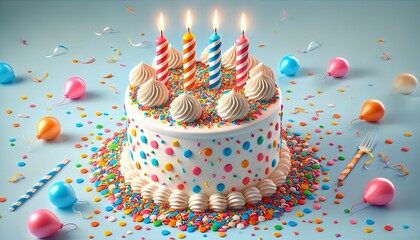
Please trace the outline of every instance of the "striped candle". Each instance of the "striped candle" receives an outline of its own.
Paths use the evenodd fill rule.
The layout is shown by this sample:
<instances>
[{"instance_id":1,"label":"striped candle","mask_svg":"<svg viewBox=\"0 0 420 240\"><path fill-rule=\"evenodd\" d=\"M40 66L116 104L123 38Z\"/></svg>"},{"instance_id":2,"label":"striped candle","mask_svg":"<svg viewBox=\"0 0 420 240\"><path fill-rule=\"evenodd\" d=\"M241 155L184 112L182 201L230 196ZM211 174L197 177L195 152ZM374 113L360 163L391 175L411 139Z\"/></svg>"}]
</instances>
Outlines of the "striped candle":
<instances>
[{"instance_id":1,"label":"striped candle","mask_svg":"<svg viewBox=\"0 0 420 240\"><path fill-rule=\"evenodd\" d=\"M219 36L217 32L218 24L217 10L215 11L213 27L215 32L209 37L209 88L212 89L219 89L221 85L221 39L220 34Z\"/></svg>"},{"instance_id":2,"label":"striped candle","mask_svg":"<svg viewBox=\"0 0 420 240\"><path fill-rule=\"evenodd\" d=\"M195 39L194 35L190 32L191 26L191 21L190 12L188 9L187 15L187 19L186 24L188 32L183 36L183 69L184 85L184 89L187 90L191 90L195 85L195 70L196 72L195 64L195 60L196 46Z\"/></svg>"},{"instance_id":3,"label":"striped candle","mask_svg":"<svg viewBox=\"0 0 420 240\"><path fill-rule=\"evenodd\" d=\"M157 76L157 80L160 81L166 85L168 85L169 81L168 80L168 49L168 43L167 39L163 36L163 31L164 27L163 22L163 15L161 12L160 18L160 22L159 26L160 30L160 35L156 40L156 55L157 65L156 70Z\"/></svg>"},{"instance_id":4,"label":"striped candle","mask_svg":"<svg viewBox=\"0 0 420 240\"><path fill-rule=\"evenodd\" d=\"M12 212L22 204L28 199L39 189L49 180L59 172L70 160L69 159L65 159L59 163L56 167L45 176L41 179L30 189L14 203L13 204L9 209Z\"/></svg>"},{"instance_id":5,"label":"striped candle","mask_svg":"<svg viewBox=\"0 0 420 240\"><path fill-rule=\"evenodd\" d=\"M242 31L242 35L237 39L236 44L236 84L237 88L241 88L245 85L248 78L248 54L249 44L248 40L245 36L246 23L245 22L245 16L243 13L242 18L241 27Z\"/></svg>"}]
</instances>

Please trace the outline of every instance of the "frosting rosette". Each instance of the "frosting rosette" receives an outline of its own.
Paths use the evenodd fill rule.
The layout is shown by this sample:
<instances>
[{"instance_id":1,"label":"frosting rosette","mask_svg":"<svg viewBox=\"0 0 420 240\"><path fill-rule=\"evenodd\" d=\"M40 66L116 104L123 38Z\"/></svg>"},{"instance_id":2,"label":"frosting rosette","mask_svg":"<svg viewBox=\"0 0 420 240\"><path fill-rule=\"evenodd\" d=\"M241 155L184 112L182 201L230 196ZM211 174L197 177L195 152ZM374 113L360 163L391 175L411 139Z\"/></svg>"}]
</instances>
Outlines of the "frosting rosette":
<instances>
[{"instance_id":1,"label":"frosting rosette","mask_svg":"<svg viewBox=\"0 0 420 240\"><path fill-rule=\"evenodd\" d=\"M251 55L249 55L248 60L248 70L250 70L259 64L261 62L258 59Z\"/></svg>"},{"instance_id":2,"label":"frosting rosette","mask_svg":"<svg viewBox=\"0 0 420 240\"><path fill-rule=\"evenodd\" d=\"M248 115L250 108L249 109L249 104L247 100L244 96L239 93L238 93L233 90L231 90L231 91L223 95L218 101L217 112L222 119L227 121L231 121L243 119L246 115Z\"/></svg>"},{"instance_id":3,"label":"frosting rosette","mask_svg":"<svg viewBox=\"0 0 420 240\"><path fill-rule=\"evenodd\" d=\"M209 65L209 60L208 62L209 56L209 46L207 46L202 52L200 55L200 61L207 66Z\"/></svg>"},{"instance_id":4,"label":"frosting rosette","mask_svg":"<svg viewBox=\"0 0 420 240\"><path fill-rule=\"evenodd\" d=\"M181 54L177 49L173 48L171 44L169 44L168 49L168 67L171 68L177 68L181 66L182 66L182 58L183 58ZM155 55L152 66L156 69L157 67L157 60Z\"/></svg>"},{"instance_id":5,"label":"frosting rosette","mask_svg":"<svg viewBox=\"0 0 420 240\"><path fill-rule=\"evenodd\" d=\"M261 62L258 64L250 70L249 75L250 78L254 77L256 75L261 72L268 77L273 80L275 79L275 74L271 68L265 65Z\"/></svg>"},{"instance_id":6,"label":"frosting rosette","mask_svg":"<svg viewBox=\"0 0 420 240\"><path fill-rule=\"evenodd\" d=\"M275 92L276 88L276 83L271 79L267 76L261 72L256 75L248 80L244 88L245 95L248 99L255 100L267 101L270 100L273 96Z\"/></svg>"},{"instance_id":7,"label":"frosting rosette","mask_svg":"<svg viewBox=\"0 0 420 240\"><path fill-rule=\"evenodd\" d=\"M236 67L236 46L234 43L233 46L228 49L222 56L222 65L223 67L228 69L232 69Z\"/></svg>"},{"instance_id":8,"label":"frosting rosette","mask_svg":"<svg viewBox=\"0 0 420 240\"><path fill-rule=\"evenodd\" d=\"M169 111L173 119L179 122L183 122L188 123L198 119L201 115L202 111L200 102L195 98L184 92L183 94L174 99L170 105L170 107Z\"/></svg>"},{"instance_id":9,"label":"frosting rosette","mask_svg":"<svg viewBox=\"0 0 420 240\"><path fill-rule=\"evenodd\" d=\"M151 66L142 62L140 62L140 63L131 69L129 73L129 81L131 86L140 86L145 83L151 78L156 79L156 70Z\"/></svg>"},{"instance_id":10,"label":"frosting rosette","mask_svg":"<svg viewBox=\"0 0 420 240\"><path fill-rule=\"evenodd\" d=\"M151 78L151 79L142 85L140 87L137 92L137 99L139 103L143 106L152 107L159 106L163 104L167 101L169 95L169 91L165 85L165 84L161 82Z\"/></svg>"}]
</instances>

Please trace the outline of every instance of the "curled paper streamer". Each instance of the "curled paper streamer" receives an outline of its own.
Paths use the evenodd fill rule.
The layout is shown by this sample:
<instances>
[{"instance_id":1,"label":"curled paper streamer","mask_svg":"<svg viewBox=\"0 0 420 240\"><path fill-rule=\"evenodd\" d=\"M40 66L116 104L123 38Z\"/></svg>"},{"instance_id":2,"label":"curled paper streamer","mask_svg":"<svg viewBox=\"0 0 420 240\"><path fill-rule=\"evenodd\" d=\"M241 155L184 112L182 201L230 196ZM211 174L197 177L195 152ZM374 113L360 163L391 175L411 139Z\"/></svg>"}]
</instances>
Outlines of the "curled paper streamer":
<instances>
[{"instance_id":1,"label":"curled paper streamer","mask_svg":"<svg viewBox=\"0 0 420 240\"><path fill-rule=\"evenodd\" d=\"M385 53L383 53L383 58L385 61L389 61L390 59L389 55Z\"/></svg>"},{"instance_id":2,"label":"curled paper streamer","mask_svg":"<svg viewBox=\"0 0 420 240\"><path fill-rule=\"evenodd\" d=\"M135 47L150 47L151 43L149 41L145 40L141 42L136 44L136 43L133 42L130 36L129 36L128 40L131 45Z\"/></svg>"},{"instance_id":3,"label":"curled paper streamer","mask_svg":"<svg viewBox=\"0 0 420 240\"><path fill-rule=\"evenodd\" d=\"M110 89L114 90L115 94L118 94L118 91L115 86L111 85L107 87L112 88Z\"/></svg>"},{"instance_id":4,"label":"curled paper streamer","mask_svg":"<svg viewBox=\"0 0 420 240\"><path fill-rule=\"evenodd\" d=\"M115 48L114 51L116 52L115 56L106 60L106 62L110 63L114 63L116 62L116 58L121 55L121 54L118 49L119 48Z\"/></svg>"},{"instance_id":5,"label":"curled paper streamer","mask_svg":"<svg viewBox=\"0 0 420 240\"><path fill-rule=\"evenodd\" d=\"M87 61L80 61L76 59L73 59L72 62L74 63L89 64L94 62L97 60L94 58L92 58Z\"/></svg>"},{"instance_id":6,"label":"curled paper streamer","mask_svg":"<svg viewBox=\"0 0 420 240\"><path fill-rule=\"evenodd\" d=\"M29 45L26 40L25 40L21 38L19 38L20 42L24 45Z\"/></svg>"},{"instance_id":7,"label":"curled paper streamer","mask_svg":"<svg viewBox=\"0 0 420 240\"><path fill-rule=\"evenodd\" d=\"M409 174L409 171L406 170L402 165L403 164L398 164L392 167L395 168L399 168L403 174L401 175L404 176L405 176Z\"/></svg>"},{"instance_id":8,"label":"curled paper streamer","mask_svg":"<svg viewBox=\"0 0 420 240\"><path fill-rule=\"evenodd\" d=\"M386 155L382 153L379 153L378 156L382 158L381 159L386 163L386 166L384 167L389 167L390 163L389 157Z\"/></svg>"},{"instance_id":9,"label":"curled paper streamer","mask_svg":"<svg viewBox=\"0 0 420 240\"><path fill-rule=\"evenodd\" d=\"M310 51L314 50L319 47L321 46L321 44L315 41L311 41L308 46L306 50L304 51L297 50L297 52L302 53L308 53Z\"/></svg>"},{"instance_id":10,"label":"curled paper streamer","mask_svg":"<svg viewBox=\"0 0 420 240\"><path fill-rule=\"evenodd\" d=\"M363 165L364 168L368 169L367 166L368 165L372 163L374 159L374 158L373 154L369 151L365 151L365 153L370 155L371 157L370 159L366 161Z\"/></svg>"},{"instance_id":11,"label":"curled paper streamer","mask_svg":"<svg viewBox=\"0 0 420 240\"><path fill-rule=\"evenodd\" d=\"M40 78L33 77L33 80L39 83L46 79L49 75L47 71L43 77L39 79Z\"/></svg>"},{"instance_id":12,"label":"curled paper streamer","mask_svg":"<svg viewBox=\"0 0 420 240\"><path fill-rule=\"evenodd\" d=\"M95 32L94 33L99 36L105 35L107 33L115 33L115 31L110 27L105 27L102 31L101 33Z\"/></svg>"},{"instance_id":13,"label":"curled paper streamer","mask_svg":"<svg viewBox=\"0 0 420 240\"><path fill-rule=\"evenodd\" d=\"M13 183L25 177L21 174L19 173L17 174L15 174L12 179L9 180L10 183Z\"/></svg>"},{"instance_id":14,"label":"curled paper streamer","mask_svg":"<svg viewBox=\"0 0 420 240\"><path fill-rule=\"evenodd\" d=\"M67 53L68 49L68 48L63 45L60 45L58 46L54 49L52 54L51 55L45 56L45 57L49 58L60 55ZM61 49L62 49L64 50L60 53L56 53Z\"/></svg>"}]
</instances>

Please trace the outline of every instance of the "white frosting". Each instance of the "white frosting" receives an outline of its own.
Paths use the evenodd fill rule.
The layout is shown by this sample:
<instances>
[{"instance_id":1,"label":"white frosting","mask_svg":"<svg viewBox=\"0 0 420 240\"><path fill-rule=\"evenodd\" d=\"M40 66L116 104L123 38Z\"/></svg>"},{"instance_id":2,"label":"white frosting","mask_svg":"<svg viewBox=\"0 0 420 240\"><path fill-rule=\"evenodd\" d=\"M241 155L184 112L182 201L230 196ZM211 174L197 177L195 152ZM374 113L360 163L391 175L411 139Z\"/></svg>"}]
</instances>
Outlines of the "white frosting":
<instances>
[{"instance_id":1,"label":"white frosting","mask_svg":"<svg viewBox=\"0 0 420 240\"><path fill-rule=\"evenodd\" d=\"M137 92L137 96L138 102L144 106L150 107L159 106L163 104L167 101L169 95L169 91L165 84L161 82L151 78L151 79L142 85L141 86Z\"/></svg>"},{"instance_id":2,"label":"white frosting","mask_svg":"<svg viewBox=\"0 0 420 240\"><path fill-rule=\"evenodd\" d=\"M192 211L197 212L203 212L208 209L208 198L206 195L200 194L195 194L189 197L189 207Z\"/></svg>"},{"instance_id":3,"label":"white frosting","mask_svg":"<svg viewBox=\"0 0 420 240\"><path fill-rule=\"evenodd\" d=\"M253 56L251 55L249 55L248 60L248 71L252 69L260 63L260 61Z\"/></svg>"},{"instance_id":4,"label":"white frosting","mask_svg":"<svg viewBox=\"0 0 420 240\"><path fill-rule=\"evenodd\" d=\"M230 69L234 69L236 66L236 44L232 44L234 45L228 49L224 54L223 52L222 59L222 66L225 68Z\"/></svg>"},{"instance_id":5,"label":"white frosting","mask_svg":"<svg viewBox=\"0 0 420 240\"><path fill-rule=\"evenodd\" d=\"M159 188L156 184L152 183L150 183L141 188L141 193L142 197L147 200L151 200L153 199L153 195L155 191Z\"/></svg>"},{"instance_id":6,"label":"white frosting","mask_svg":"<svg viewBox=\"0 0 420 240\"><path fill-rule=\"evenodd\" d=\"M268 77L273 80L275 79L275 75L272 69L269 67L265 65L261 62L254 67L250 69L249 74L250 79L256 75L261 72Z\"/></svg>"},{"instance_id":7,"label":"white frosting","mask_svg":"<svg viewBox=\"0 0 420 240\"><path fill-rule=\"evenodd\" d=\"M169 111L173 119L180 122L185 122L187 123L192 122L200 117L202 111L200 102L195 98L184 92L183 94L174 99L172 103L171 102Z\"/></svg>"},{"instance_id":8,"label":"white frosting","mask_svg":"<svg viewBox=\"0 0 420 240\"><path fill-rule=\"evenodd\" d=\"M207 66L209 65L208 58L209 60L209 46L207 46L202 52L200 55L200 61Z\"/></svg>"},{"instance_id":9,"label":"white frosting","mask_svg":"<svg viewBox=\"0 0 420 240\"><path fill-rule=\"evenodd\" d=\"M128 170L124 176L125 180L125 183L129 184L131 183L133 179L140 177L139 171L135 170L137 169L131 169L133 170Z\"/></svg>"},{"instance_id":10,"label":"white frosting","mask_svg":"<svg viewBox=\"0 0 420 240\"><path fill-rule=\"evenodd\" d=\"M280 186L286 181L286 176L282 171L278 170L274 170L272 174L271 173L270 178L278 188Z\"/></svg>"},{"instance_id":11,"label":"white frosting","mask_svg":"<svg viewBox=\"0 0 420 240\"><path fill-rule=\"evenodd\" d=\"M182 66L182 59L183 59L182 55L177 49L173 48L171 44L169 44L168 49L168 67L171 68L177 68ZM155 55L153 62L153 68L157 69L157 58Z\"/></svg>"},{"instance_id":12,"label":"white frosting","mask_svg":"<svg viewBox=\"0 0 420 240\"><path fill-rule=\"evenodd\" d=\"M249 187L243 192L245 200L246 203L253 204L260 202L262 200L262 196L259 190L255 187Z\"/></svg>"},{"instance_id":13,"label":"white frosting","mask_svg":"<svg viewBox=\"0 0 420 240\"><path fill-rule=\"evenodd\" d=\"M141 189L146 185L149 183L147 179L143 177L136 177L138 178L134 178L131 182L131 187L132 191L137 193L141 193Z\"/></svg>"},{"instance_id":14,"label":"white frosting","mask_svg":"<svg viewBox=\"0 0 420 240\"><path fill-rule=\"evenodd\" d=\"M257 187L260 192L262 197L268 197L272 195L276 192L276 184L270 179L263 179L257 186Z\"/></svg>"},{"instance_id":15,"label":"white frosting","mask_svg":"<svg viewBox=\"0 0 420 240\"><path fill-rule=\"evenodd\" d=\"M132 170L134 170L134 165L133 167L132 161L130 158L130 153L128 147L128 145L124 145L121 153L120 166L120 171L123 176L129 171Z\"/></svg>"},{"instance_id":16,"label":"white frosting","mask_svg":"<svg viewBox=\"0 0 420 240\"><path fill-rule=\"evenodd\" d=\"M236 191L232 191L234 192L229 193L227 197L228 204L229 208L235 209L239 209L245 206L245 200L244 195L240 192Z\"/></svg>"},{"instance_id":17,"label":"white frosting","mask_svg":"<svg viewBox=\"0 0 420 240\"><path fill-rule=\"evenodd\" d=\"M129 73L129 81L131 86L140 86L146 82L150 79L156 79L156 72L154 68L149 65L142 62L139 63L139 64L132 68L130 72Z\"/></svg>"},{"instance_id":18,"label":"white frosting","mask_svg":"<svg viewBox=\"0 0 420 240\"><path fill-rule=\"evenodd\" d=\"M178 210L183 210L187 208L188 206L189 196L183 192L179 190L174 191L169 198L169 204L171 208Z\"/></svg>"},{"instance_id":19,"label":"white frosting","mask_svg":"<svg viewBox=\"0 0 420 240\"><path fill-rule=\"evenodd\" d=\"M214 193L216 194L212 194L209 199L209 208L214 211L217 212L223 212L227 207L227 197L224 195L220 193Z\"/></svg>"},{"instance_id":20,"label":"white frosting","mask_svg":"<svg viewBox=\"0 0 420 240\"><path fill-rule=\"evenodd\" d=\"M261 72L249 79L248 79L244 88L245 96L252 100L256 100L267 101L272 99L276 89L276 84L273 80L266 76Z\"/></svg>"},{"instance_id":21,"label":"white frosting","mask_svg":"<svg viewBox=\"0 0 420 240\"><path fill-rule=\"evenodd\" d=\"M250 107L249 109L249 104L246 98L239 93L238 93L233 90L229 92L224 94L218 101L217 112L222 119L229 121L239 120L244 118L249 113Z\"/></svg>"},{"instance_id":22,"label":"white frosting","mask_svg":"<svg viewBox=\"0 0 420 240\"><path fill-rule=\"evenodd\" d=\"M153 195L153 199L156 204L168 204L169 202L169 197L170 197L172 193L169 188L164 185L163 185L157 189Z\"/></svg>"}]
</instances>

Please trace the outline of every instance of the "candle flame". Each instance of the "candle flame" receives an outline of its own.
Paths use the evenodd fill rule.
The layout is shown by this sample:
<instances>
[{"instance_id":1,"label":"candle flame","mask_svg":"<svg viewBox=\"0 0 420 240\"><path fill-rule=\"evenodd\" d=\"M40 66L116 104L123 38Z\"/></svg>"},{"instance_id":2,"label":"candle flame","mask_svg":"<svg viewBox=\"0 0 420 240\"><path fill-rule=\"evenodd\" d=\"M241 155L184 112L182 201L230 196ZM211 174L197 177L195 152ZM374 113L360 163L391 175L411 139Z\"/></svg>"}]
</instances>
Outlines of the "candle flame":
<instances>
[{"instance_id":1,"label":"candle flame","mask_svg":"<svg viewBox=\"0 0 420 240\"><path fill-rule=\"evenodd\" d=\"M189 31L191 28L191 21L190 10L188 10L187 13L186 23L186 27Z\"/></svg>"},{"instance_id":2,"label":"candle flame","mask_svg":"<svg viewBox=\"0 0 420 240\"><path fill-rule=\"evenodd\" d=\"M243 34L246 30L246 24L245 15L243 12L241 23L241 30Z\"/></svg>"},{"instance_id":3,"label":"candle flame","mask_svg":"<svg viewBox=\"0 0 420 240\"><path fill-rule=\"evenodd\" d=\"M213 23L213 27L215 31L216 33L219 26L218 17L217 10L215 10L214 18Z\"/></svg>"},{"instance_id":4,"label":"candle flame","mask_svg":"<svg viewBox=\"0 0 420 240\"><path fill-rule=\"evenodd\" d=\"M161 33L164 31L163 15L161 11L160 15L159 28L159 29Z\"/></svg>"}]
</instances>

